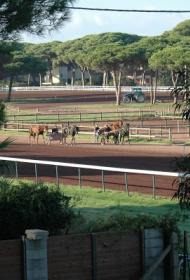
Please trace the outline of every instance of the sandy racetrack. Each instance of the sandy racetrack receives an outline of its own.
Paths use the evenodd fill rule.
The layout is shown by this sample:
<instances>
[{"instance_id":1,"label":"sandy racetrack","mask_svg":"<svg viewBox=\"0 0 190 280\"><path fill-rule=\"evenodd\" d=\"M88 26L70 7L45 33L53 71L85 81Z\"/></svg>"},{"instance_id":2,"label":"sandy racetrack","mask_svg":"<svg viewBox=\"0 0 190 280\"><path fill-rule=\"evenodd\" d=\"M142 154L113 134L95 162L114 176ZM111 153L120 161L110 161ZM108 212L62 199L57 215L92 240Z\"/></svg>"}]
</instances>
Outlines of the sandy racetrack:
<instances>
[{"instance_id":1,"label":"sandy racetrack","mask_svg":"<svg viewBox=\"0 0 190 280\"><path fill-rule=\"evenodd\" d=\"M88 143L79 143L74 146L68 145L66 146L58 144L55 142L50 146L42 144L42 139L39 145L29 145L27 137L16 137L14 144L5 150L0 152L0 155L7 156L43 160L85 164L115 167L129 168L149 170L168 171L174 171L173 166L174 158L182 156L185 153L189 153L189 147L169 145L162 146L126 144L124 145L113 145L111 144L102 146L98 144ZM146 175L128 175L129 191L135 191L152 194L152 176ZM82 186L91 186L102 187L102 182L101 171L83 170L81 171L82 179ZM116 173L105 173L105 188L121 190L125 191L125 184L124 175ZM172 195L174 192L172 185L173 178L163 177L156 177L156 194L165 196ZM59 168L60 183L69 184L78 184L78 170L73 168ZM38 169L38 175L40 180L47 181L56 182L55 173L55 167L39 166ZM34 166L30 164L20 164L18 169L20 177L34 178L35 174Z\"/></svg>"},{"instance_id":2,"label":"sandy racetrack","mask_svg":"<svg viewBox=\"0 0 190 280\"><path fill-rule=\"evenodd\" d=\"M16 137L15 141L7 150L0 151L0 155L5 156L65 162L106 166L128 168L153 170L164 171L174 171L172 165L175 157L181 156L190 152L189 147L173 145L169 146L149 145L110 145L103 146L92 143L79 143L74 146L64 146L54 143L50 146L44 145L41 140L40 145L28 145L28 137ZM65 92L55 91L47 92L13 92L12 98L20 98L26 100L22 103L16 105L23 109L32 108L36 108L36 106L42 110L58 109L60 105L64 106L64 103L69 103L75 106L78 102L82 103L101 102L113 102L115 99L115 94L112 92L89 92L69 91ZM152 194L152 176L132 175L128 174L128 181L129 191L135 191ZM104 173L105 188L121 190L125 191L125 179L123 174L113 173ZM82 186L91 186L102 187L102 182L101 171L97 171L81 170L82 180ZM174 192L172 185L173 178L163 177L156 177L156 195L172 195ZM68 168L59 168L60 183L69 184L78 184L78 169ZM40 180L56 182L55 175L55 167L38 166L38 175ZM19 164L18 168L19 176L21 177L34 178L35 172L34 166L27 164ZM61 97L61 103L50 103L42 102L44 98L56 98ZM32 103L28 102L27 98L35 98L36 102ZM164 99L168 94L164 93L159 96ZM6 93L1 93L0 98L4 97Z\"/></svg>"}]
</instances>

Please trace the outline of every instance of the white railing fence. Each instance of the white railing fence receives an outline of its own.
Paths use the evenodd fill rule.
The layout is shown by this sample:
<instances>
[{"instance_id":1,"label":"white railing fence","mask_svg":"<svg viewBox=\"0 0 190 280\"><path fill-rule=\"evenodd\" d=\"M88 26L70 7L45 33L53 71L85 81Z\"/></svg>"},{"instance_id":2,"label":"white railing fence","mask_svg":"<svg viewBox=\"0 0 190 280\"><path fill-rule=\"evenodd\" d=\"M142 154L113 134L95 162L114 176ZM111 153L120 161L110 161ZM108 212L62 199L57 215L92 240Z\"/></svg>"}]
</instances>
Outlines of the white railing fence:
<instances>
[{"instance_id":1,"label":"white railing fence","mask_svg":"<svg viewBox=\"0 0 190 280\"><path fill-rule=\"evenodd\" d=\"M38 86L14 87L11 89L14 91L46 91L59 90L57 91L66 90L82 90L95 91L99 90L104 91L115 91L115 87L113 86L104 86L106 87L100 86L72 86L69 85L65 86ZM163 91L163 92L167 91L171 91L171 87L169 86L158 86L157 89L159 91ZM132 86L122 86L121 89L123 91L131 91ZM151 87L149 86L139 86L141 87L143 91L148 91L148 93L151 89ZM0 87L0 90L5 92L8 91L8 87Z\"/></svg>"},{"instance_id":2,"label":"white railing fence","mask_svg":"<svg viewBox=\"0 0 190 280\"><path fill-rule=\"evenodd\" d=\"M121 173L124 175L125 183L125 190L129 195L128 182L128 176L129 174L150 175L152 178L152 193L153 197L155 197L156 189L156 179L155 181L156 176L178 177L182 176L182 173L170 172L155 171L149 170L133 169L123 168L119 168L102 166L92 165L80 164L70 163L51 161L37 160L18 158L0 156L0 161L13 162L15 163L15 176L18 180L19 178L18 167L18 163L26 163L33 164L35 167L35 176L36 184L38 181L38 165L48 165L54 167L55 167L55 171L56 183L59 187L59 172L58 167L66 167L78 169L78 184L82 189L81 170L81 169L92 170L97 170L101 171L101 182L103 191L105 191L105 183L104 179L105 171L110 172L116 172Z\"/></svg>"}]
</instances>

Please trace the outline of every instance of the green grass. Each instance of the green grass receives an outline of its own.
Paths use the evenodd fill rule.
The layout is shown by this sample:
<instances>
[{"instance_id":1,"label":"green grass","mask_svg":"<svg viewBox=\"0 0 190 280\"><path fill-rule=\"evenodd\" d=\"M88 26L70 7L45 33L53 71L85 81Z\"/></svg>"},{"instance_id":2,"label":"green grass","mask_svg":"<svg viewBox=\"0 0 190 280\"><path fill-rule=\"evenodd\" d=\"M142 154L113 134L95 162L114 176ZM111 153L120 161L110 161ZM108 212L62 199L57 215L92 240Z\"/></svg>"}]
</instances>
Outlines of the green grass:
<instances>
[{"instance_id":1,"label":"green grass","mask_svg":"<svg viewBox=\"0 0 190 280\"><path fill-rule=\"evenodd\" d=\"M181 231L185 230L189 230L190 226L190 210L181 210L177 202L177 201L166 198L157 197L155 199L150 196L141 195L135 193L129 196L126 193L114 191L108 191L104 192L98 189L86 188L81 190L77 187L61 187L65 194L71 196L73 199L73 203L75 211L80 213L84 215L85 219L90 221L99 217L107 217L113 214L118 213L124 213L129 215L148 214L155 216L161 216L167 214L171 214L181 216L181 219L179 223L179 227Z\"/></svg>"}]
</instances>

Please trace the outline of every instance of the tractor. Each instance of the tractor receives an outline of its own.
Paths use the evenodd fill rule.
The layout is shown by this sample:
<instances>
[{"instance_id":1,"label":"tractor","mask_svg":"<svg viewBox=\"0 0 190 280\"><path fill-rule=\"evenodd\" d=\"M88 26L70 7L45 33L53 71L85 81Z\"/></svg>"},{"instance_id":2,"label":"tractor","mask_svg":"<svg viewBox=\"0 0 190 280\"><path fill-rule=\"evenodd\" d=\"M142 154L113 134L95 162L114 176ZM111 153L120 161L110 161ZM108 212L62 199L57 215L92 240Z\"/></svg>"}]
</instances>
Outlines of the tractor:
<instances>
[{"instance_id":1,"label":"tractor","mask_svg":"<svg viewBox=\"0 0 190 280\"><path fill-rule=\"evenodd\" d=\"M123 94L123 98L122 98L124 103L128 103L133 101L141 103L145 101L145 96L143 92L142 93L142 88L138 87L133 87L132 86L131 91L125 92Z\"/></svg>"}]
</instances>

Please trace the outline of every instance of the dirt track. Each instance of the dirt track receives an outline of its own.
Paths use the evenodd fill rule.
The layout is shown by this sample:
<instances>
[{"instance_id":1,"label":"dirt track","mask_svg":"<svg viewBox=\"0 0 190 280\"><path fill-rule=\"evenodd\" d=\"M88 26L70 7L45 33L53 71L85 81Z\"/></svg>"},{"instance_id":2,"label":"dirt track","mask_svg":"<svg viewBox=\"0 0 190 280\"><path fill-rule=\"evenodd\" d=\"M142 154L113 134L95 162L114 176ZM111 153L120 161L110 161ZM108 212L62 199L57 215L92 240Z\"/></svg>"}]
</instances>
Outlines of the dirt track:
<instances>
[{"instance_id":1,"label":"dirt track","mask_svg":"<svg viewBox=\"0 0 190 280\"><path fill-rule=\"evenodd\" d=\"M91 164L105 166L128 168L167 171L173 171L172 163L175 157L181 156L190 152L189 147L177 146L126 145L121 146L111 145L107 145L103 146L90 143L79 143L75 146L63 146L56 144L49 146L41 144L29 146L27 138L17 137L15 142L6 150L0 152L0 155L25 158L86 164ZM69 91L62 92L58 91L51 91L47 92L14 92L12 98L25 98L26 102L18 105L24 109L40 107L40 109L48 110L52 108L57 109L65 103L71 103L74 107L77 102L83 103L100 102L113 102L115 99L115 94L112 92L89 92ZM129 175L128 178L129 191L135 191L152 194L152 176ZM115 173L109 174L105 173L105 188L121 190L125 190L125 182L124 175ZM101 172L85 170L82 170L82 186L88 185L101 187L102 181ZM170 195L173 193L172 184L173 179L165 177L156 177L156 195ZM71 184L78 184L78 170L69 168L59 168L60 183ZM39 166L38 170L38 174L41 180L48 181L55 181L55 169L50 167ZM34 166L23 164L19 164L18 172L20 177L34 178ZM38 98L55 98L62 97L61 103L48 103L38 100ZM31 103L27 101L27 97L37 99L36 103ZM160 99L164 98L169 94L160 94ZM0 97L6 96L2 93Z\"/></svg>"},{"instance_id":2,"label":"dirt track","mask_svg":"<svg viewBox=\"0 0 190 280\"><path fill-rule=\"evenodd\" d=\"M32 146L27 143L28 139L19 137L15 141L8 149L0 152L0 155L6 156L54 161L95 165L128 168L141 169L164 171L174 171L173 166L174 158L181 156L185 153L189 153L190 149L189 147L179 146L169 146L131 145L126 144L121 146L111 145L102 146L97 144L93 144L79 143L74 146L63 146L54 142L51 146L49 146L42 144ZM147 175L129 175L128 177L129 191L135 191L152 194L152 177ZM125 190L125 184L124 175L113 173L111 174L105 173L105 188ZM174 191L172 188L172 184L173 178L163 177L156 177L156 195L171 195ZM88 185L101 187L101 171L96 171L82 170L82 186ZM59 168L60 181L61 183L70 184L74 184L78 183L78 173L77 169L69 168ZM49 167L39 166L38 173L40 180L47 181L51 181L55 182L55 168ZM29 178L34 176L34 166L27 164L19 164L19 176Z\"/></svg>"},{"instance_id":3,"label":"dirt track","mask_svg":"<svg viewBox=\"0 0 190 280\"><path fill-rule=\"evenodd\" d=\"M41 110L47 107L47 102L44 101L44 99L50 99L52 103L48 103L48 108L57 108L66 104L72 103L73 107L81 103L108 103L110 102L115 103L115 92L111 91L90 91L62 90L54 90L50 91L20 91L12 92L12 102L17 100L22 99L22 103L18 103L20 109L32 109L37 107ZM170 94L166 92L157 92L157 99L163 102L167 102L172 100ZM6 93L0 92L0 98L5 99ZM147 103L149 99L149 93L145 93ZM32 99L36 99L36 101L28 102L27 100L28 98ZM56 99L55 101L51 99L54 99ZM61 101L56 101L59 100Z\"/></svg>"}]
</instances>

